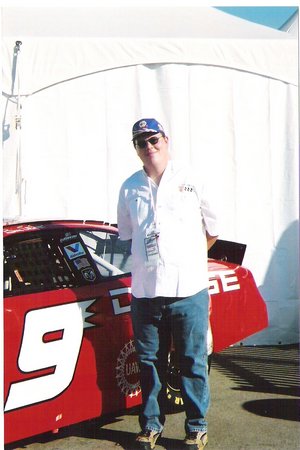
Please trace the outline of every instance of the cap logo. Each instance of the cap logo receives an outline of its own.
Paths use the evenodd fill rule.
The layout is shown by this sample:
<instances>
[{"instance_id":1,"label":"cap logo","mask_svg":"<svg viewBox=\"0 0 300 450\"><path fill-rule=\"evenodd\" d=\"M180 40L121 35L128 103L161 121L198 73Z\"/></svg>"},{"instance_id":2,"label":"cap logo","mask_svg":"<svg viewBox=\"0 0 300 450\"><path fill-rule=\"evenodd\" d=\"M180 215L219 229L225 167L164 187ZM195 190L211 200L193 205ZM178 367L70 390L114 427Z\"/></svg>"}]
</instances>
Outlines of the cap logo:
<instances>
[{"instance_id":1,"label":"cap logo","mask_svg":"<svg viewBox=\"0 0 300 450\"><path fill-rule=\"evenodd\" d=\"M147 126L147 122L146 121L143 121L139 122L139 127L141 128L145 128Z\"/></svg>"}]
</instances>

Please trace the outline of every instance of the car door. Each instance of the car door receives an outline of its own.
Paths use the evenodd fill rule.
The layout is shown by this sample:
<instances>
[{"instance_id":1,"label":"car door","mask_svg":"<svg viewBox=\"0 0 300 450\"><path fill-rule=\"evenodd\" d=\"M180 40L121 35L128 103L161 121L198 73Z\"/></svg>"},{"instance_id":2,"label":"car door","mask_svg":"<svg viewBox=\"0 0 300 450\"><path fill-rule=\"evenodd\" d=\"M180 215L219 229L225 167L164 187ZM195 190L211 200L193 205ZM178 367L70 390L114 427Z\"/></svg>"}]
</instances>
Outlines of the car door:
<instances>
[{"instance_id":1,"label":"car door","mask_svg":"<svg viewBox=\"0 0 300 450\"><path fill-rule=\"evenodd\" d=\"M4 248L4 359L5 415L5 443L33 435L136 405L141 402L138 365L136 361L131 322L129 318L131 282L129 271L130 252L127 245L118 240L117 234L95 226L91 228L68 229L64 227L14 235L5 239Z\"/></svg>"}]
</instances>

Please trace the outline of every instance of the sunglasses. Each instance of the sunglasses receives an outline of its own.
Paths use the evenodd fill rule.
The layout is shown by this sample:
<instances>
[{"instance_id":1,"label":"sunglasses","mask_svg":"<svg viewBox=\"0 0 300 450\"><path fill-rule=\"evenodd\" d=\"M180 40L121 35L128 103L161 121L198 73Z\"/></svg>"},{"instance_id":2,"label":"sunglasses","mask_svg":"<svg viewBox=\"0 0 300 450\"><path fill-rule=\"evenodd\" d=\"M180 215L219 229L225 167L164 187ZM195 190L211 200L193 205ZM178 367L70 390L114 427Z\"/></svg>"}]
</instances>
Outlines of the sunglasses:
<instances>
[{"instance_id":1,"label":"sunglasses","mask_svg":"<svg viewBox=\"0 0 300 450\"><path fill-rule=\"evenodd\" d=\"M135 142L135 146L141 148L141 149L145 149L147 146L148 142L152 145L154 145L158 143L159 139L163 137L164 136L160 136L158 137L154 136L147 139L140 140L136 140Z\"/></svg>"}]
</instances>

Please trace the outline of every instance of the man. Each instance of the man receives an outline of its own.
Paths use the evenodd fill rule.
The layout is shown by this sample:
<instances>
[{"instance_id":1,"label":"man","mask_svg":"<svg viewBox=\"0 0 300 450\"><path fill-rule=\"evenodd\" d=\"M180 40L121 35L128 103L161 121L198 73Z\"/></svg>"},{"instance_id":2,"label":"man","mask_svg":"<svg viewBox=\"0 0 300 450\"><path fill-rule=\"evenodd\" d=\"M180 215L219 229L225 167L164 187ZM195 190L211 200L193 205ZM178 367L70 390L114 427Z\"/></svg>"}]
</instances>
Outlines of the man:
<instances>
[{"instance_id":1,"label":"man","mask_svg":"<svg viewBox=\"0 0 300 450\"><path fill-rule=\"evenodd\" d=\"M165 421L164 406L167 360L170 331L179 360L181 377L181 390L186 412L185 430L186 434L184 442L185 448L191 450L203 449L207 442L207 423L205 417L209 404L209 388L208 384L206 339L208 326L208 283L207 250L214 244L218 235L215 216L211 209L205 189L189 168L171 160L169 150L169 141L161 124L152 118L144 118L135 123L132 130L134 147L143 164L143 169L135 173L124 182L120 190L118 206L118 222L120 238L124 240L132 239L132 297L131 310L136 349L140 364L143 403L139 419L141 430L135 441L139 449L153 449L157 438L161 435Z\"/></svg>"}]
</instances>

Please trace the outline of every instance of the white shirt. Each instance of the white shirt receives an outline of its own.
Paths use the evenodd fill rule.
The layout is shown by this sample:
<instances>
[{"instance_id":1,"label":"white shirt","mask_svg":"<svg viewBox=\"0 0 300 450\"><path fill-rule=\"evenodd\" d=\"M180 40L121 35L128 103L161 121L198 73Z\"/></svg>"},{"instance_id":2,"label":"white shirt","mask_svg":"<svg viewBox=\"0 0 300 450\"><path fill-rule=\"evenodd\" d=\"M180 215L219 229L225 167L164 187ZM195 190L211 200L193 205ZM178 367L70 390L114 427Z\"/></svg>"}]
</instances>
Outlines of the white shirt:
<instances>
[{"instance_id":1,"label":"white shirt","mask_svg":"<svg viewBox=\"0 0 300 450\"><path fill-rule=\"evenodd\" d=\"M193 295L208 286L207 251L206 231L212 236L218 236L215 214L211 211L208 199L202 184L192 172L190 168L179 165L174 161L170 160L158 186L149 178L144 170L137 171L123 183L120 190L118 206L118 223L120 239L125 240L132 239L132 255L133 259L132 276L132 294L138 298L146 297L151 298L160 296L171 297L184 297ZM153 225L159 234L157 241L159 252L158 261L154 264L147 263L147 256L145 246L145 239L148 231Z\"/></svg>"}]
</instances>

